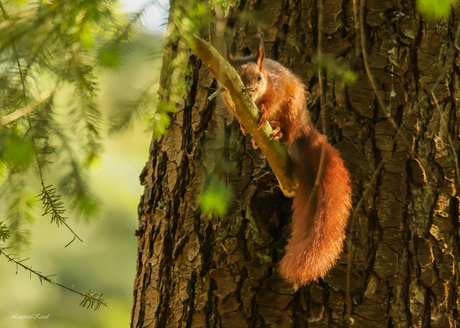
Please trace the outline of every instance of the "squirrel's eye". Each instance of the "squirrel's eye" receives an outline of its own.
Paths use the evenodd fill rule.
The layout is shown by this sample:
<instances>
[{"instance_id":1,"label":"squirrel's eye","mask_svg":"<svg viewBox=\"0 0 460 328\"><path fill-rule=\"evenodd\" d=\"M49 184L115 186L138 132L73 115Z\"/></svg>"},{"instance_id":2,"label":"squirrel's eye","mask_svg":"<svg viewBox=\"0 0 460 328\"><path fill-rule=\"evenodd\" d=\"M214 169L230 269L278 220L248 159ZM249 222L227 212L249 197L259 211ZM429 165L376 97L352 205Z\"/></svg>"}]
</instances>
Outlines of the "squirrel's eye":
<instances>
[{"instance_id":1,"label":"squirrel's eye","mask_svg":"<svg viewBox=\"0 0 460 328\"><path fill-rule=\"evenodd\" d=\"M259 74L258 77L257 81L260 82L262 78L261 74Z\"/></svg>"}]
</instances>

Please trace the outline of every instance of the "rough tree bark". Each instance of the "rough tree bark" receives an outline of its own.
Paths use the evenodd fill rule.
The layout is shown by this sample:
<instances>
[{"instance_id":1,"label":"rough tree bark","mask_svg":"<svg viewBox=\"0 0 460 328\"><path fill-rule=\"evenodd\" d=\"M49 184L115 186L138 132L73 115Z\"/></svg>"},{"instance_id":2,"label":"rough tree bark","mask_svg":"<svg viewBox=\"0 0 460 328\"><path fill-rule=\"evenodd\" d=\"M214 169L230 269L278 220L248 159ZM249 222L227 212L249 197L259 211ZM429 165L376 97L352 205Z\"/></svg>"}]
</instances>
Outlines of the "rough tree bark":
<instances>
[{"instance_id":1,"label":"rough tree bark","mask_svg":"<svg viewBox=\"0 0 460 328\"><path fill-rule=\"evenodd\" d=\"M459 311L459 182L458 159L460 124L460 59L456 39L460 10L456 10L449 19L427 22L417 13L415 1L366 0L360 13L358 1L325 0L322 4L312 0L287 1L263 0L256 2L241 2L227 20L238 48L253 47L255 27L244 20L243 10L254 10L263 20L267 55L293 70L304 81L314 100L310 109L313 120L318 121L320 108L326 111L328 139L342 154L353 180L354 212L350 220L345 248L339 262L323 280L299 289L279 278L276 264L282 257L290 232L290 200L283 197L259 150L255 150L219 101L206 99L217 87L211 73L191 54L189 63L193 69L188 77L189 87L167 134L159 142L152 142L149 160L141 176L145 191L139 207L139 240L137 274L135 282L132 327L456 327ZM216 163L222 156L236 168L225 175L227 183L233 190L234 197L226 217L206 217L200 214L198 200L207 173L217 170ZM321 48L323 54L331 54L346 61L359 76L356 83L346 86L329 78L324 89L326 103L320 106L318 80L312 60L317 53L318 33L322 35ZM167 44L164 65L168 68L178 44ZM169 78L165 67L162 73L162 84ZM210 26L209 35L214 36L216 31ZM317 27L322 12L321 32ZM177 0L171 7L182 6ZM378 90L381 106L373 87Z\"/></svg>"}]
</instances>

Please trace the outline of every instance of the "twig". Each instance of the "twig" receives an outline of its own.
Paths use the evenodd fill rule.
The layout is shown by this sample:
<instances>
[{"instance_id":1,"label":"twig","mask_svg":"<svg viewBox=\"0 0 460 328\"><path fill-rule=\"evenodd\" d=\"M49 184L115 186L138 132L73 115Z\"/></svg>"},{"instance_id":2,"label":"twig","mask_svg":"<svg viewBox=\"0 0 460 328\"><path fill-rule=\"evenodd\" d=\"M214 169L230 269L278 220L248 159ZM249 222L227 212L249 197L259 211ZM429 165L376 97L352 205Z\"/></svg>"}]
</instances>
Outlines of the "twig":
<instances>
[{"instance_id":1,"label":"twig","mask_svg":"<svg viewBox=\"0 0 460 328\"><path fill-rule=\"evenodd\" d=\"M29 267L23 264L24 260L17 260L8 254L2 249L0 247L0 255L2 254L10 261L16 264L16 267L21 267L32 274L34 274L39 278L40 282L45 281L51 284L51 285L55 285L68 290L85 298L81 303L84 307L88 302L91 304L96 304L96 310L102 305L107 306L106 302L102 298L102 294L94 294L89 291L87 293L83 293L61 284L56 282L49 278L53 275L45 276L40 273L41 272L36 271ZM92 305L91 305L87 307L92 307Z\"/></svg>"},{"instance_id":2,"label":"twig","mask_svg":"<svg viewBox=\"0 0 460 328\"><path fill-rule=\"evenodd\" d=\"M34 102L28 105L23 108L16 111L8 115L7 115L0 119L0 125L5 125L14 121L30 113L31 112L39 105L47 99L53 94L57 87L57 86L54 87L41 93Z\"/></svg>"},{"instance_id":3,"label":"twig","mask_svg":"<svg viewBox=\"0 0 460 328\"><path fill-rule=\"evenodd\" d=\"M370 68L368 60L368 56L366 48L366 39L364 27L364 14L365 0L360 0L359 20L360 24L361 44L363 58L365 69L372 87L377 98L379 104L387 118L400 136L403 141L411 150L411 154L413 153L411 144L401 132L396 123L391 115L391 107L389 111L388 111L385 106L381 97L381 95L378 89L373 75Z\"/></svg>"}]
</instances>

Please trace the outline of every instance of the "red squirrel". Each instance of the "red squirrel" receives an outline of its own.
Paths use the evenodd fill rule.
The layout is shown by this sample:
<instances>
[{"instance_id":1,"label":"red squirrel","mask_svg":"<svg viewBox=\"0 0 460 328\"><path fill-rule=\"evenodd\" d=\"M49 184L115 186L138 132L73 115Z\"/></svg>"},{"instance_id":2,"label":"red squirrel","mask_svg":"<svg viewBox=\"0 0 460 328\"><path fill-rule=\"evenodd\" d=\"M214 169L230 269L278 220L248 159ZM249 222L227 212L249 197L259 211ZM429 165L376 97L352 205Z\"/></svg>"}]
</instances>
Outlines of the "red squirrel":
<instances>
[{"instance_id":1,"label":"red squirrel","mask_svg":"<svg viewBox=\"0 0 460 328\"><path fill-rule=\"evenodd\" d=\"M268 121L274 129L272 139L279 140L285 145L292 160L292 172L297 185L293 202L292 235L287 247L287 251L280 263L280 270L283 277L292 282L303 285L323 277L336 262L342 250L347 221L351 207L351 187L348 172L336 149L331 146L323 135L316 130L309 117L307 110L305 86L290 70L275 61L264 58L264 45L260 43L258 51L255 55L235 58L228 54L229 61L236 70L260 112L259 125L264 124ZM323 163L319 165L323 153ZM319 184L315 187L317 180Z\"/></svg>"}]
</instances>

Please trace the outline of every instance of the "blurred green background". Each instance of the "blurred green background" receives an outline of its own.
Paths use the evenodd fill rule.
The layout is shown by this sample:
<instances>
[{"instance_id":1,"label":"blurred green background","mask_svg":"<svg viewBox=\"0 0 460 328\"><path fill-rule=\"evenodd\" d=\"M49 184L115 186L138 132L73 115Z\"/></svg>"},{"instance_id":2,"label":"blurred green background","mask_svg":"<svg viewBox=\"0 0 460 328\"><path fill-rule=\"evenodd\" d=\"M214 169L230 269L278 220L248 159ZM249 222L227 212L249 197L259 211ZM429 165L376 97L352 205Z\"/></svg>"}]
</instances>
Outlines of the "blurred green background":
<instances>
[{"instance_id":1,"label":"blurred green background","mask_svg":"<svg viewBox=\"0 0 460 328\"><path fill-rule=\"evenodd\" d=\"M84 242L76 241L66 248L63 247L72 239L72 235L65 227L57 228L55 224L50 224L50 217L41 217L40 204L38 204L36 218L30 227L31 235L31 246L20 258L30 258L24 263L45 275L56 274L55 281L83 292L90 288L97 293L102 293L108 305L97 310L83 308L78 305L84 298L58 287L53 286L46 282L40 283L39 279L0 256L0 328L43 327L129 327L137 253L137 239L134 234L137 227L137 206L143 190L139 183L138 177L148 157L148 152L152 134L140 122L136 122L134 128L122 134L109 138L105 129L103 142L104 150L99 164L91 170L90 183L97 197L102 201L100 214L97 219L88 223L70 218L68 222ZM159 75L161 64L161 37L157 35L141 34L134 43L131 54L122 68L115 72L100 72L98 77L100 82L98 103L107 120L110 110L120 101L135 98L143 87ZM48 319L13 319L18 315L35 315L49 315ZM37 185L37 194L41 191Z\"/></svg>"}]
</instances>

